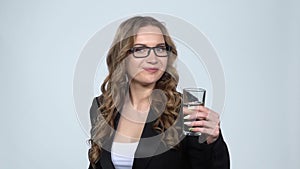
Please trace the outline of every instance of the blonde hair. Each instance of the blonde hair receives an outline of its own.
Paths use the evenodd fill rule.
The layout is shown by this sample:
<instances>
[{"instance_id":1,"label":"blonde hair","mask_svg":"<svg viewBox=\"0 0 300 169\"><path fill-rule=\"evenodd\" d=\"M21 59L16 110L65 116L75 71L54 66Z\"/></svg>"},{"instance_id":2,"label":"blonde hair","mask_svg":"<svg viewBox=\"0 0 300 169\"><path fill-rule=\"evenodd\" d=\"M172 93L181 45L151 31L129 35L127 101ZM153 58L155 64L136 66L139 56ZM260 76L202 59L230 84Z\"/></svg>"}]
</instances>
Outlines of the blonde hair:
<instances>
[{"instance_id":1,"label":"blonde hair","mask_svg":"<svg viewBox=\"0 0 300 169\"><path fill-rule=\"evenodd\" d=\"M141 27L150 26L158 27L162 32L166 45L171 46L171 55L168 59L167 69L162 76L156 83L155 88L161 90L166 97L166 104L165 109L161 115L156 120L153 127L158 133L162 133L164 136L164 140L167 145L174 146L179 141L176 140L178 133L172 126L177 118L180 107L181 99L181 95L176 90L179 78L177 71L174 66L174 63L177 57L177 51L174 43L168 33L167 29L162 23L151 17L136 16L129 19L120 24L110 49L107 56L107 64L109 73L101 86L102 95L100 97L100 106L97 112L102 114L97 116L96 123L92 126L91 133L91 147L89 151L89 159L92 167L94 167L102 152L101 148L105 138L109 135L113 135L111 130L114 128L114 120L118 112L117 111L122 106L128 87L128 83L126 77L125 64L124 60L128 55L128 51L133 47L136 34ZM156 105L162 104L154 101L153 100L151 105L156 111ZM171 132L164 133L167 129Z\"/></svg>"}]
</instances>

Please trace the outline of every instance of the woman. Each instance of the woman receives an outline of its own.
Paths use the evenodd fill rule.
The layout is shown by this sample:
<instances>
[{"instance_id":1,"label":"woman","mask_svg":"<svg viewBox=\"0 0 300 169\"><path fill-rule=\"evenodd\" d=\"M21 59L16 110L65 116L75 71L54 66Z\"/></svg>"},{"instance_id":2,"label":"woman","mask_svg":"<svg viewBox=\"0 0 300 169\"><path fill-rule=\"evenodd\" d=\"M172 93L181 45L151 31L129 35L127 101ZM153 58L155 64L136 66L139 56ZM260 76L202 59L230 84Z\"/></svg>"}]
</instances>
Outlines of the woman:
<instances>
[{"instance_id":1,"label":"woman","mask_svg":"<svg viewBox=\"0 0 300 169\"><path fill-rule=\"evenodd\" d=\"M181 108L181 94L176 89L178 82L178 74L173 64L177 57L177 53L175 45L163 24L151 17L145 17L137 16L124 21L119 27L115 36L112 46L107 55L107 64L109 72L101 87L102 95L94 99L90 111L90 115L92 127L91 132L91 147L89 151L90 169L129 169L133 168L140 169L155 169L170 168L174 169L189 168L229 168L229 156L227 147L220 132L219 125L219 117L217 113L203 106L194 107L193 111ZM183 136L181 128L182 124L181 111L192 116L188 117L195 120L190 125L194 132L200 132L208 136L205 143L200 143L197 137L193 136Z\"/></svg>"}]
</instances>

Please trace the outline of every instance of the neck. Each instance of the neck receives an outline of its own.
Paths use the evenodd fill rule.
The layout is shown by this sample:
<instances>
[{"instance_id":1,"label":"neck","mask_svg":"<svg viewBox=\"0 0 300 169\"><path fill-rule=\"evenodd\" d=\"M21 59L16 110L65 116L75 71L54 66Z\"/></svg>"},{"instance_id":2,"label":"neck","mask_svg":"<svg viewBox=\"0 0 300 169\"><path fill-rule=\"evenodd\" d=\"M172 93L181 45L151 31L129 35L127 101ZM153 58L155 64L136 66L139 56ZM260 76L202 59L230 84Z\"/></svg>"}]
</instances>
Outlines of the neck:
<instances>
[{"instance_id":1,"label":"neck","mask_svg":"<svg viewBox=\"0 0 300 169\"><path fill-rule=\"evenodd\" d=\"M131 82L129 89L130 87L130 98L133 108L139 111L143 112L147 112L149 108L150 102L150 97L155 85L155 84L148 85L144 85L138 84L133 82L132 84Z\"/></svg>"}]
</instances>

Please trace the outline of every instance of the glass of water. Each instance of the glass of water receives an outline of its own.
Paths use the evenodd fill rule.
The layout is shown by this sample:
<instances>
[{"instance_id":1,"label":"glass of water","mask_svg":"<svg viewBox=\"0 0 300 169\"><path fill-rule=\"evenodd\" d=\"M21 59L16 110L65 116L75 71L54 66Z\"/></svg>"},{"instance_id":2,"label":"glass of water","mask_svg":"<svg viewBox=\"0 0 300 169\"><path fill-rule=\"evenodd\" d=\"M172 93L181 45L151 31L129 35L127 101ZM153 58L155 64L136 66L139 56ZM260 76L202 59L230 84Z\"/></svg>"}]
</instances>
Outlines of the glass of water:
<instances>
[{"instance_id":1,"label":"glass of water","mask_svg":"<svg viewBox=\"0 0 300 169\"><path fill-rule=\"evenodd\" d=\"M197 106L204 106L205 104L205 100L206 90L202 88L184 88L183 91L183 107L187 110L191 110L191 112ZM183 124L183 132L185 135L192 136L201 136L201 133L199 132L193 132L191 126L186 125L186 122L190 122L195 121L187 118L184 118L192 114L186 114L184 113L183 115L185 124Z\"/></svg>"}]
</instances>

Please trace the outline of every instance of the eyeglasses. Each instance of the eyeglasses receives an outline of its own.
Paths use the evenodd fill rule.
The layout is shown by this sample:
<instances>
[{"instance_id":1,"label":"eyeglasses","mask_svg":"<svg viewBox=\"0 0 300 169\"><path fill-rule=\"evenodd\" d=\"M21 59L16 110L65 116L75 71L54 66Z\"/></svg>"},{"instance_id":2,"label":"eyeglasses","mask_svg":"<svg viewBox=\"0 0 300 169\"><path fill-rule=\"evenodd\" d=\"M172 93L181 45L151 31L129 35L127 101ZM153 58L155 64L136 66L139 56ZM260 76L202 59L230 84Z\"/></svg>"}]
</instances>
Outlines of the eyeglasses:
<instances>
[{"instance_id":1,"label":"eyeglasses","mask_svg":"<svg viewBox=\"0 0 300 169\"><path fill-rule=\"evenodd\" d=\"M159 46L153 47L141 46L137 46L139 47L134 47L129 50L130 53L132 53L134 57L139 58L144 58L148 56L149 56L151 50L153 50L156 56L161 57L167 57L172 49L172 47L168 46Z\"/></svg>"}]
</instances>

